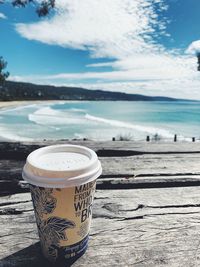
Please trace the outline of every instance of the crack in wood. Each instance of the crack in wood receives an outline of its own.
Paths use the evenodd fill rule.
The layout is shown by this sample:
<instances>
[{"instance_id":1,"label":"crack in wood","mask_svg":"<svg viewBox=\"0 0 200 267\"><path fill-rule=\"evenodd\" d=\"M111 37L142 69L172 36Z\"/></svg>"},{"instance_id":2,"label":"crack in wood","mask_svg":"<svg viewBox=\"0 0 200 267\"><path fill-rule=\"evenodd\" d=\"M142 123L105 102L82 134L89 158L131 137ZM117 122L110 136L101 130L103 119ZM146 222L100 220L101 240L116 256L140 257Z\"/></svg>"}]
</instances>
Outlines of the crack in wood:
<instances>
[{"instance_id":1,"label":"crack in wood","mask_svg":"<svg viewBox=\"0 0 200 267\"><path fill-rule=\"evenodd\" d=\"M200 204L190 204L176 205L172 205L156 206L146 205L142 204L138 204L138 206L136 208L132 209L119 209L120 212L124 211L127 212L136 211L142 209L148 208L157 209L162 209L177 208L191 208L200 207Z\"/></svg>"},{"instance_id":2,"label":"crack in wood","mask_svg":"<svg viewBox=\"0 0 200 267\"><path fill-rule=\"evenodd\" d=\"M27 201L22 201L10 202L0 203L0 207L1 207L4 206L2 207L6 206L18 204L21 204L31 202L31 200L25 200Z\"/></svg>"},{"instance_id":3,"label":"crack in wood","mask_svg":"<svg viewBox=\"0 0 200 267\"><path fill-rule=\"evenodd\" d=\"M103 180L97 180L97 189L100 190L106 190L127 189L144 189L159 188L180 187L187 187L200 186L200 180L193 178L188 177L168 179L165 179L163 174L163 177L160 177L160 179L150 179L150 175L148 179L130 179L129 181L129 177L122 177L125 178L120 180L114 179L107 180L101 179ZM13 183L13 181L9 181L6 183L2 184L2 185L0 189L0 196L8 196L8 195L21 193L30 192L28 185L24 183L22 184L21 182ZM133 175L130 176L133 178Z\"/></svg>"},{"instance_id":4,"label":"crack in wood","mask_svg":"<svg viewBox=\"0 0 200 267\"><path fill-rule=\"evenodd\" d=\"M122 217L109 215L107 214L97 214L93 213L92 218L93 216L93 219L99 218L110 219L115 219L124 218Z\"/></svg>"},{"instance_id":5,"label":"crack in wood","mask_svg":"<svg viewBox=\"0 0 200 267\"><path fill-rule=\"evenodd\" d=\"M159 208L157 209L172 208L187 208L196 207L200 207L200 204L186 204L182 205L172 205L158 206L151 206L147 205L146 207L151 208L155 208L155 209Z\"/></svg>"},{"instance_id":6,"label":"crack in wood","mask_svg":"<svg viewBox=\"0 0 200 267\"><path fill-rule=\"evenodd\" d=\"M148 155L154 154L152 155L160 155L181 154L199 154L200 152L200 151L163 151L165 152L159 151L145 151L129 150L125 150L119 149L121 150L107 149L97 150L96 152L99 157L127 157L132 156L145 155L149 154Z\"/></svg>"},{"instance_id":7,"label":"crack in wood","mask_svg":"<svg viewBox=\"0 0 200 267\"><path fill-rule=\"evenodd\" d=\"M19 232L15 231L17 232L13 232L9 234L1 235L0 238L8 237L9 236L13 237L15 235L21 235L21 232L17 231ZM34 230L30 231L26 231L26 233L23 229L23 234L28 234L37 232ZM29 236L29 238L33 239L37 239L38 238L33 238ZM23 237L24 239L24 236Z\"/></svg>"},{"instance_id":8,"label":"crack in wood","mask_svg":"<svg viewBox=\"0 0 200 267\"><path fill-rule=\"evenodd\" d=\"M90 233L90 236L96 236L100 234L107 232L105 231L98 231L100 232Z\"/></svg>"},{"instance_id":9,"label":"crack in wood","mask_svg":"<svg viewBox=\"0 0 200 267\"><path fill-rule=\"evenodd\" d=\"M16 208L5 208L7 209L0 210L0 215L16 215L24 213L23 212L23 211L15 209Z\"/></svg>"},{"instance_id":10,"label":"crack in wood","mask_svg":"<svg viewBox=\"0 0 200 267\"><path fill-rule=\"evenodd\" d=\"M33 209L25 210L18 210L14 208L6 208L1 210L0 211L0 215L16 215L21 214L27 212L33 211Z\"/></svg>"},{"instance_id":11,"label":"crack in wood","mask_svg":"<svg viewBox=\"0 0 200 267\"><path fill-rule=\"evenodd\" d=\"M111 230L113 231L112 232L124 230L124 227L116 229Z\"/></svg>"},{"instance_id":12,"label":"crack in wood","mask_svg":"<svg viewBox=\"0 0 200 267\"><path fill-rule=\"evenodd\" d=\"M117 220L119 221L123 221L132 220L136 220L145 219L143 218L147 216L148 215L143 215L141 216L127 217L125 217L121 219Z\"/></svg>"},{"instance_id":13,"label":"crack in wood","mask_svg":"<svg viewBox=\"0 0 200 267\"><path fill-rule=\"evenodd\" d=\"M109 197L94 197L95 201L96 200L109 199Z\"/></svg>"},{"instance_id":14,"label":"crack in wood","mask_svg":"<svg viewBox=\"0 0 200 267\"><path fill-rule=\"evenodd\" d=\"M162 188L181 187L189 187L200 186L200 180L190 179L191 178L175 179L167 179L165 180L163 176L162 179L158 180L150 179L140 179L128 182L128 179L126 179L126 183L124 180L118 181L112 180L108 181L100 180L102 181L97 181L97 188L103 190L107 190L126 189L135 189Z\"/></svg>"},{"instance_id":15,"label":"crack in wood","mask_svg":"<svg viewBox=\"0 0 200 267\"><path fill-rule=\"evenodd\" d=\"M145 214L141 216L125 217L121 219L117 220L120 221L135 220L139 219L143 219L147 217L161 216L172 215L183 215L196 214L200 214L200 212L176 212L174 213L163 213L149 214Z\"/></svg>"},{"instance_id":16,"label":"crack in wood","mask_svg":"<svg viewBox=\"0 0 200 267\"><path fill-rule=\"evenodd\" d=\"M106 178L133 178L136 176L133 174L114 174L108 175L110 174L106 175L108 174L104 175L99 176L103 179Z\"/></svg>"},{"instance_id":17,"label":"crack in wood","mask_svg":"<svg viewBox=\"0 0 200 267\"><path fill-rule=\"evenodd\" d=\"M160 177L160 176L164 177L167 176L165 177L176 176L199 176L200 174L200 172L194 172L196 173L190 172L186 172L184 173L157 173L141 174L137 174L136 173L135 178L140 177Z\"/></svg>"}]
</instances>

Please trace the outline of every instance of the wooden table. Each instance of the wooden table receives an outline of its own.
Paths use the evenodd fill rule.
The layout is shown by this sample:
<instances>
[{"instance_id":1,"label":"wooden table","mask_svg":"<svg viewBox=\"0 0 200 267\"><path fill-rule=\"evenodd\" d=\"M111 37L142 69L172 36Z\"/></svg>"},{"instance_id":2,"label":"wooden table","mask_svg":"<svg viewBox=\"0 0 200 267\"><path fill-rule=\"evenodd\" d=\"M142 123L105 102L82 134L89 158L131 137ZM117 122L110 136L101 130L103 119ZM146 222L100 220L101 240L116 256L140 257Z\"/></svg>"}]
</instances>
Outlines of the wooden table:
<instances>
[{"instance_id":1,"label":"wooden table","mask_svg":"<svg viewBox=\"0 0 200 267\"><path fill-rule=\"evenodd\" d=\"M200 143L165 143L109 142L98 143L86 141L81 142L75 141L69 143L82 144L94 149L100 157L104 171L98 182L93 211L93 219L90 237L89 248L85 255L72 266L77 267L87 266L92 267L134 266L139 267L147 266L151 267L160 266L189 267L200 266ZM41 267L48 266L44 261L41 254L33 210L29 192L26 184L21 181L21 169L28 153L39 146L53 144L53 142L42 142L37 144L5 143L0 143L0 174L0 267Z\"/></svg>"}]
</instances>

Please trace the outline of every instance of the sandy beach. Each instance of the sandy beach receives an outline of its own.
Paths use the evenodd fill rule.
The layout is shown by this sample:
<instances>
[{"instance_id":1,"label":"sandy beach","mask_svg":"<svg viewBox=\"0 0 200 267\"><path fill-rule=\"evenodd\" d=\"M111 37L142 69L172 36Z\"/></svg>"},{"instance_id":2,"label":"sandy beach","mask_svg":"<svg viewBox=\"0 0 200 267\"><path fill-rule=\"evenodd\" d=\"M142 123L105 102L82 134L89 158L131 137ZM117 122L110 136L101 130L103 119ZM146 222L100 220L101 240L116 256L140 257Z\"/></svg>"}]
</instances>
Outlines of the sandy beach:
<instances>
[{"instance_id":1,"label":"sandy beach","mask_svg":"<svg viewBox=\"0 0 200 267\"><path fill-rule=\"evenodd\" d=\"M19 106L27 103L27 101L0 101L0 108L3 108L15 106Z\"/></svg>"},{"instance_id":2,"label":"sandy beach","mask_svg":"<svg viewBox=\"0 0 200 267\"><path fill-rule=\"evenodd\" d=\"M48 102L55 103L53 102L57 103L61 101L59 100L44 100L46 101L38 100L32 100L28 101L26 100L24 101L0 101L0 109L2 108L13 107L26 105L40 103L45 103L43 102L48 103Z\"/></svg>"}]
</instances>

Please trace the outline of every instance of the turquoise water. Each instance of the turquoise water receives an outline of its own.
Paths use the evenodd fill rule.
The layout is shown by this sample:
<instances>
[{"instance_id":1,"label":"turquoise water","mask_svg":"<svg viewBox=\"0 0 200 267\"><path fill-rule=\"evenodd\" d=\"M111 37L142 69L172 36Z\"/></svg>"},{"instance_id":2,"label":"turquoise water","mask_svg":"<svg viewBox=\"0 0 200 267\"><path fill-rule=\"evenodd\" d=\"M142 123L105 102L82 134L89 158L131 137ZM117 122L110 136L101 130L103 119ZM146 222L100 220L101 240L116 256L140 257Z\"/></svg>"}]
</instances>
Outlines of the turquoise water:
<instances>
[{"instance_id":1,"label":"turquoise water","mask_svg":"<svg viewBox=\"0 0 200 267\"><path fill-rule=\"evenodd\" d=\"M178 135L179 139L189 140L192 137L200 138L200 102L145 102L141 101L137 102L117 101L118 102L108 101L85 101L81 102L70 101L54 103L44 102L40 104L32 104L14 108L0 109L0 140L10 140L19 141L26 140L57 139L87 138L95 140L110 140L114 137L119 138L119 136L129 137L134 140L145 140L147 135L153 136L157 134L163 139L167 140L173 138L174 134Z\"/></svg>"}]
</instances>

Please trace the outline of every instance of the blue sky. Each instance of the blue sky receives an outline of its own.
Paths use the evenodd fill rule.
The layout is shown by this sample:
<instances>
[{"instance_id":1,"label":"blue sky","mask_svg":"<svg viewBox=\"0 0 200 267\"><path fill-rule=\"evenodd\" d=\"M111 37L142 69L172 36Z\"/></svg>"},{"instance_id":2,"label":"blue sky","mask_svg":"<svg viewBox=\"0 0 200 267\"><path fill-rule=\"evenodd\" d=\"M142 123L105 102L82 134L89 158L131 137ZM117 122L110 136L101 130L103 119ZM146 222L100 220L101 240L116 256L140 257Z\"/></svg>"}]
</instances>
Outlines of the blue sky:
<instances>
[{"instance_id":1,"label":"blue sky","mask_svg":"<svg viewBox=\"0 0 200 267\"><path fill-rule=\"evenodd\" d=\"M49 16L45 18L38 18L33 6L15 9L9 3L0 5L0 30L1 34L0 53L7 61L10 74L10 80L47 84L77 86L93 89L99 89L151 95L160 95L196 99L200 99L200 75L197 71L195 52L200 51L200 18L199 14L200 6L200 0L109 0L84 0L56 0L56 10Z\"/></svg>"}]
</instances>

